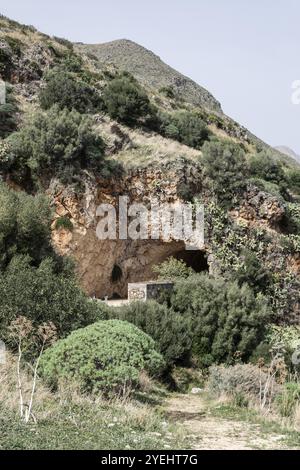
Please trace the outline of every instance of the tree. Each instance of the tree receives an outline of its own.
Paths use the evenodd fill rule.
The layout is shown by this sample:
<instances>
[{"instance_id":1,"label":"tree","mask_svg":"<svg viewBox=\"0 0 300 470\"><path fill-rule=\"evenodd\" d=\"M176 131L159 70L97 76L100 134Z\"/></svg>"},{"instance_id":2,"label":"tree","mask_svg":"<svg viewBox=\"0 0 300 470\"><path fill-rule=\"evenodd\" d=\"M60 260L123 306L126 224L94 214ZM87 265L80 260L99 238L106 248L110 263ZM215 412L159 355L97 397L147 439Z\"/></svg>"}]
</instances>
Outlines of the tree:
<instances>
[{"instance_id":1,"label":"tree","mask_svg":"<svg viewBox=\"0 0 300 470\"><path fill-rule=\"evenodd\" d=\"M231 363L234 359L235 355L238 351L242 360L247 360L255 348L263 340L266 330L266 325L269 318L269 313L266 300L261 294L257 295L245 284L241 286L234 282L227 282L221 279L214 280L206 275L196 275L185 280L178 281L175 286L174 294L171 299L171 307L176 312L191 318L193 335L193 352L201 366L209 366L214 363Z\"/></svg>"},{"instance_id":2,"label":"tree","mask_svg":"<svg viewBox=\"0 0 300 470\"><path fill-rule=\"evenodd\" d=\"M163 356L167 367L170 368L175 364L187 362L189 359L191 351L191 332L189 319L180 315L169 309L165 305L161 305L153 300L148 302L135 302L121 309L118 314L118 318L129 322L135 325L154 339L160 352Z\"/></svg>"},{"instance_id":3,"label":"tree","mask_svg":"<svg viewBox=\"0 0 300 470\"><path fill-rule=\"evenodd\" d=\"M38 265L44 257L50 257L57 258L51 245L51 230L50 230L52 215L47 197L41 194L34 196L28 195L22 192L15 192L2 183L0 186L0 270L4 270L16 254L28 255L32 261L33 265Z\"/></svg>"},{"instance_id":4,"label":"tree","mask_svg":"<svg viewBox=\"0 0 300 470\"><path fill-rule=\"evenodd\" d=\"M60 110L58 106L54 106L47 112L35 112L20 130L9 137L10 151L10 158L5 167L18 181L25 183L31 181L36 185L47 181L54 175L58 176L65 182L71 182L73 176L79 174L82 168L100 172L103 167L104 149L104 143L101 137L93 131L93 122L87 117L82 115L76 111Z\"/></svg>"},{"instance_id":5,"label":"tree","mask_svg":"<svg viewBox=\"0 0 300 470\"><path fill-rule=\"evenodd\" d=\"M251 158L250 163L250 175L275 184L279 187L281 194L285 195L287 188L287 178L281 162L275 160L270 152L262 151L256 155Z\"/></svg>"},{"instance_id":6,"label":"tree","mask_svg":"<svg viewBox=\"0 0 300 470\"><path fill-rule=\"evenodd\" d=\"M56 263L50 258L46 258L37 266L33 266L29 257L20 255L14 257L5 271L0 274L0 326L1 336L5 338L5 328L18 316L20 312L36 326L44 322L50 322L55 325L59 337L63 337L75 329L85 326L101 318L102 307L99 303L88 298L81 290L72 271L67 269L59 271Z\"/></svg>"},{"instance_id":7,"label":"tree","mask_svg":"<svg viewBox=\"0 0 300 470\"><path fill-rule=\"evenodd\" d=\"M59 69L54 69L46 75L46 86L40 91L39 98L41 106L44 110L50 109L55 103L61 109L67 108L70 112L73 109L81 113L85 113L94 112L102 108L102 102L100 96L96 90L86 83L75 78L75 76L70 73Z\"/></svg>"},{"instance_id":8,"label":"tree","mask_svg":"<svg viewBox=\"0 0 300 470\"><path fill-rule=\"evenodd\" d=\"M202 160L206 174L209 179L211 187L220 200L228 203L235 197L240 196L242 192L246 187L246 181L248 174L247 164L244 151L239 146L235 144L219 142L206 142L203 147L203 155Z\"/></svg>"},{"instance_id":9,"label":"tree","mask_svg":"<svg viewBox=\"0 0 300 470\"><path fill-rule=\"evenodd\" d=\"M121 121L130 126L140 123L148 117L151 112L150 102L148 96L135 79L135 78L128 74L121 74L123 75L118 75L108 83L103 93L103 99L105 107L109 115L114 119Z\"/></svg>"}]
</instances>

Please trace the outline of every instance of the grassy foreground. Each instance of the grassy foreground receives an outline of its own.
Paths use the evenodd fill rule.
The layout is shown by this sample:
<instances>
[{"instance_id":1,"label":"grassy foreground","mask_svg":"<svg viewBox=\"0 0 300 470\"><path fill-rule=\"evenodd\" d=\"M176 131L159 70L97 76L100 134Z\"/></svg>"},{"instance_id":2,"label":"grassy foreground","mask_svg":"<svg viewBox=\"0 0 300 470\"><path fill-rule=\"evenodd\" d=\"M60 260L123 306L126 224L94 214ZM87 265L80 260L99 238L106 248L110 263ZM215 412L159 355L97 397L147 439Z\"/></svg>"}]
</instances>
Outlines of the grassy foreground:
<instances>
[{"instance_id":1,"label":"grassy foreground","mask_svg":"<svg viewBox=\"0 0 300 470\"><path fill-rule=\"evenodd\" d=\"M79 392L75 384L70 383L62 385L59 391L52 393L39 380L38 382L33 411L36 424L33 419L27 424L21 421L19 415L19 400L16 371L16 359L9 354L6 365L0 365L0 450L45 449L112 450L137 449L152 449L185 448L183 434L175 430L175 426L167 422L160 406L165 394L164 390L151 387L151 392L146 390L147 384L145 380L145 391L135 399L131 398L118 399L107 401L100 397L90 397ZM26 404L30 395L31 385L30 377L22 370L22 378Z\"/></svg>"},{"instance_id":2,"label":"grassy foreground","mask_svg":"<svg viewBox=\"0 0 300 470\"><path fill-rule=\"evenodd\" d=\"M157 412L144 405L137 405L129 402L124 404L90 404L86 403L70 404L62 404L58 412L42 419L36 424L24 425L15 414L7 412L3 409L0 410L0 425L1 429L0 444L0 449L28 449L32 450L43 449L68 449L89 450L160 449L179 448L183 445L173 427L164 421L163 417Z\"/></svg>"},{"instance_id":3,"label":"grassy foreground","mask_svg":"<svg viewBox=\"0 0 300 470\"><path fill-rule=\"evenodd\" d=\"M144 375L142 383L142 391L133 394L130 398L116 399L108 401L99 396L93 397L80 393L74 383L62 384L59 390L54 393L47 389L39 380L33 409L34 417L27 425L19 418L19 399L17 383L15 358L9 355L7 363L0 366L0 450L124 450L213 449L300 449L299 423L270 414L263 414L255 407L237 406L235 402L225 397L221 399L213 399L208 392L203 390L198 394L187 393L183 394L169 393L160 385L159 387ZM27 403L31 384L30 377L22 370L22 379L24 389L25 403Z\"/></svg>"}]
</instances>

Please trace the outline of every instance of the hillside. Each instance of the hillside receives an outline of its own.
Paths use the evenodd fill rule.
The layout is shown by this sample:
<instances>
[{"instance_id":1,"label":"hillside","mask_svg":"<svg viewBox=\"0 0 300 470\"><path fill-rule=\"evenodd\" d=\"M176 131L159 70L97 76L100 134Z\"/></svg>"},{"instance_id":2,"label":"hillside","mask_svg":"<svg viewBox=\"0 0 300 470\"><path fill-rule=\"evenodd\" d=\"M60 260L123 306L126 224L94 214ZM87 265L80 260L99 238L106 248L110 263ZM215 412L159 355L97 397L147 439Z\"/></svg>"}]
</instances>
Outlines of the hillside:
<instances>
[{"instance_id":1,"label":"hillside","mask_svg":"<svg viewBox=\"0 0 300 470\"><path fill-rule=\"evenodd\" d=\"M43 34L34 28L0 16L0 76L6 84L6 102L0 105L0 373L3 392L0 396L0 424L5 431L0 440L0 448L120 448L132 449L169 447L213 448L298 447L300 423L299 365L294 359L300 340L300 168L293 155L272 148L222 112L221 106L209 92L163 63L155 54L126 39L101 45L86 45ZM201 226L192 236L184 228L196 212ZM8 354L3 365L3 341L8 345ZM129 206L121 213L124 195ZM235 433L244 433L235 444Z\"/></svg>"},{"instance_id":2,"label":"hillside","mask_svg":"<svg viewBox=\"0 0 300 470\"><path fill-rule=\"evenodd\" d=\"M144 85L157 91L165 87L170 87L179 98L195 106L203 107L209 111L213 111L222 114L221 105L209 92L189 78L184 76L166 64L156 55L151 51L129 40L123 39L101 44L77 44L76 49L85 53L92 54L105 66L111 64L132 74Z\"/></svg>"},{"instance_id":3,"label":"hillside","mask_svg":"<svg viewBox=\"0 0 300 470\"><path fill-rule=\"evenodd\" d=\"M284 154L292 158L299 163L300 163L300 156L293 151L293 150L286 146L278 146L274 148L283 154Z\"/></svg>"},{"instance_id":4,"label":"hillside","mask_svg":"<svg viewBox=\"0 0 300 470\"><path fill-rule=\"evenodd\" d=\"M208 122L216 123L225 133L235 138L242 139L245 143L249 142L269 150L273 152L275 157L281 160L286 160L290 163L294 163L294 159L285 158L290 156L285 152L281 152L280 149L274 149L251 133L251 131L242 126L223 113L221 103L208 91L201 86L163 62L156 54L142 46L134 42L127 39L121 39L102 44L89 44L75 43L75 50L82 53L93 59L97 59L96 66L100 70L104 70L111 67L129 72L153 93L153 92L161 98L163 90L170 91L172 98L174 92L174 97L179 100L194 107L200 107L207 114L206 118Z\"/></svg>"}]
</instances>

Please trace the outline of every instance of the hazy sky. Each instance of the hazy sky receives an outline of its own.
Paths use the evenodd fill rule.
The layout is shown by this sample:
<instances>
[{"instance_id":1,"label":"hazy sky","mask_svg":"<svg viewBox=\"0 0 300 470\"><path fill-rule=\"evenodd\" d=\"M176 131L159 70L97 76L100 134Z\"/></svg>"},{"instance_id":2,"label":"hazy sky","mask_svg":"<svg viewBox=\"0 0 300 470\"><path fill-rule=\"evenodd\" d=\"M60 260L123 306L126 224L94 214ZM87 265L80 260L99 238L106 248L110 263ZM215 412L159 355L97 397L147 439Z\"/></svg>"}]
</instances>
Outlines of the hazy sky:
<instances>
[{"instance_id":1,"label":"hazy sky","mask_svg":"<svg viewBox=\"0 0 300 470\"><path fill-rule=\"evenodd\" d=\"M300 78L300 0L97 0L1 0L0 13L27 24L32 24L45 33L88 43L99 43L127 37L150 49L161 57L164 61L211 91L221 103L225 113L232 117L272 145L288 145L300 154L300 107L291 103L292 83Z\"/></svg>"}]
</instances>

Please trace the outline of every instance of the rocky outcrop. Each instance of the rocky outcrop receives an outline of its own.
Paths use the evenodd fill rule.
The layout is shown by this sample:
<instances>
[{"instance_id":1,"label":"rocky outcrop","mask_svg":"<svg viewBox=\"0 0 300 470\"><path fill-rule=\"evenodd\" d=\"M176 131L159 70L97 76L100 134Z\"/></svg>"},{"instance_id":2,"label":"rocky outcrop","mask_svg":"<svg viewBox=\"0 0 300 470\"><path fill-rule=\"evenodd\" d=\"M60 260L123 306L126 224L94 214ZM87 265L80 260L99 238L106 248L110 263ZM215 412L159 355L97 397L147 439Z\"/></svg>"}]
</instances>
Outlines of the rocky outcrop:
<instances>
[{"instance_id":1,"label":"rocky outcrop","mask_svg":"<svg viewBox=\"0 0 300 470\"><path fill-rule=\"evenodd\" d=\"M126 297L128 282L136 282L141 280L150 280L155 277L152 268L172 255L176 255L186 249L184 241L170 240L101 240L97 238L96 231L98 219L96 215L97 207L103 203L108 203L117 208L119 195L127 195L132 202L140 202L146 205L150 203L151 198L155 197L162 203L174 203L180 200L178 195L180 186L188 181L194 193L201 190L201 180L199 170L188 166L184 168L171 169L164 167L160 169L150 168L142 170L134 170L117 180L94 180L87 175L84 182L85 190L80 196L74 189L62 187L57 181L53 181L49 191L55 210L52 236L54 245L59 253L72 256L76 260L80 281L83 287L89 295L101 298L106 297ZM68 217L73 225L73 231L63 228L56 230L56 220L62 217Z\"/></svg>"},{"instance_id":2,"label":"rocky outcrop","mask_svg":"<svg viewBox=\"0 0 300 470\"><path fill-rule=\"evenodd\" d=\"M89 295L101 298L126 297L128 282L148 281L155 278L152 268L171 256L187 259L182 255L185 251L185 243L176 239L142 240L99 239L96 233L98 218L96 212L99 204L110 204L118 210L118 196L128 196L130 201L149 205L152 198L157 198L162 203L175 203L181 201L180 190L183 184L187 185L192 194L201 193L205 195L205 190L202 186L202 176L200 168L194 165L189 165L185 163L174 168L174 164L166 165L159 169L153 167L131 170L120 178L107 180L103 179L94 179L87 174L84 180L85 190L80 194L75 189L62 187L57 181L53 181L49 190L55 209L52 234L53 242L59 253L72 256L76 261L81 284ZM284 207L278 198L250 185L242 203L239 208L231 212L232 219L241 219L250 226L261 226L275 232L279 227L285 212ZM204 269L208 269L211 275L218 276L221 270L217 259L211 251L209 245L204 246L206 262L201 263ZM56 219L66 216L73 224L73 231L64 228L56 229Z\"/></svg>"},{"instance_id":3,"label":"rocky outcrop","mask_svg":"<svg viewBox=\"0 0 300 470\"><path fill-rule=\"evenodd\" d=\"M253 185L249 185L249 186L244 199L240 207L236 211L232 211L235 218L241 219L249 223L253 223L264 226L267 228L275 229L279 228L285 214L285 209L283 204L277 197L263 191L262 191Z\"/></svg>"}]
</instances>

